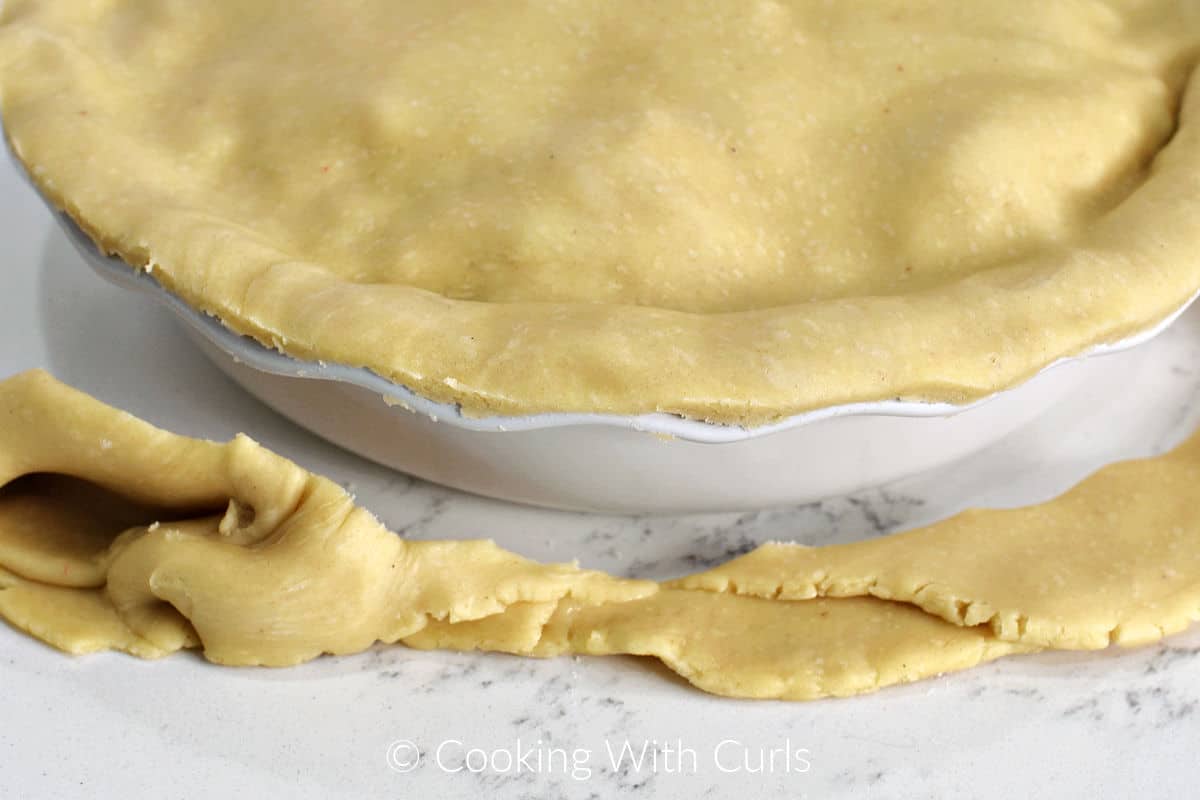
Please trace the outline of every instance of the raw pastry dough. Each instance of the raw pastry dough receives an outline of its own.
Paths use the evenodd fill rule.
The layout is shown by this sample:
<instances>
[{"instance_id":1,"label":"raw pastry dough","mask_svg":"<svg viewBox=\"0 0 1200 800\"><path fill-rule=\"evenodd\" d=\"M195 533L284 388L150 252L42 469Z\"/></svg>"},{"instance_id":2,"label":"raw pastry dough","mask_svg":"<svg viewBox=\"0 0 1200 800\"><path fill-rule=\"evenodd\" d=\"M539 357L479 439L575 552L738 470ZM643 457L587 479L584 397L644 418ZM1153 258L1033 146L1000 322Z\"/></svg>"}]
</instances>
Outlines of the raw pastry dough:
<instances>
[{"instance_id":1,"label":"raw pastry dough","mask_svg":"<svg viewBox=\"0 0 1200 800\"><path fill-rule=\"evenodd\" d=\"M994 3L658 0L448 3L432 0L329 2L7 0L0 32L0 105L10 143L40 189L100 243L233 329L297 356L360 365L470 413L665 411L748 425L831 404L902 397L962 402L1012 385L1059 358L1140 331L1182 305L1200 284L1200 83L1191 76L1200 54L1199 0L1008 0Z\"/></svg>"},{"instance_id":2,"label":"raw pastry dough","mask_svg":"<svg viewBox=\"0 0 1200 800\"><path fill-rule=\"evenodd\" d=\"M909 606L861 597L841 600L773 601L714 593L665 589L638 600L581 607L574 603L512 608L500 615L455 625L433 622L403 643L425 649L489 650L539 656L573 653L593 655L629 654L654 656L696 687L717 694L736 697L799 700L849 696L969 667L1006 655L1037 649L995 638L985 629L953 626Z\"/></svg>"},{"instance_id":3,"label":"raw pastry dough","mask_svg":"<svg viewBox=\"0 0 1200 800\"><path fill-rule=\"evenodd\" d=\"M218 663L289 665L327 653L355 653L381 640L422 648L482 649L537 656L622 653L655 656L701 689L733 696L803 699L859 693L1034 649L1144 643L1182 628L1200 609L1200 511L1192 500L1200 478L1200 434L1168 456L1110 466L1055 501L1022 510L969 512L921 530L857 544L817 548L770 544L714 570L664 585L523 559L484 541L408 541L386 530L340 488L241 437L222 445L173 435L109 407L35 370L0 382L0 386L0 617L54 646L77 654L111 647L150 658L193 646Z\"/></svg>"},{"instance_id":4,"label":"raw pastry dough","mask_svg":"<svg viewBox=\"0 0 1200 800\"><path fill-rule=\"evenodd\" d=\"M812 548L791 544L768 544L711 571L676 581L673 586L776 599L871 596L910 603L958 625L988 625L998 638L1047 648L1094 649L1110 645L1141 645L1180 631L1200 617L1200 437L1200 432L1168 455L1109 465L1051 503L1012 510L972 510L925 528L849 544Z\"/></svg>"},{"instance_id":5,"label":"raw pastry dough","mask_svg":"<svg viewBox=\"0 0 1200 800\"><path fill-rule=\"evenodd\" d=\"M654 655L700 688L733 696L801 699L852 694L964 667L1029 647L998 640L986 629L955 626L908 606L876 599L776 602L703 591L665 590L652 582L623 580L565 565L543 565L525 560L484 541L409 542L389 532L336 485L270 453L242 435L225 446L168 434L63 385L42 372L29 372L0 383L0 564L0 617L52 645L76 654L110 647L151 658L194 645L219 664L289 665L326 653L358 652L378 641L429 647L478 648L541 656L565 653Z\"/></svg>"},{"instance_id":6,"label":"raw pastry dough","mask_svg":"<svg viewBox=\"0 0 1200 800\"><path fill-rule=\"evenodd\" d=\"M115 616L128 628L107 645L148 656L201 642L209 660L232 664L290 665L327 653L357 652L379 641L394 642L422 628L430 618L456 622L497 614L511 604L569 599L585 604L633 599L657 590L652 582L620 580L569 565L540 565L506 552L487 541L409 542L389 532L333 482L311 474L242 436L225 445L173 435L104 405L35 370L0 383L0 529L0 614L17 626L73 653L98 649ZM89 509L68 507L83 495L100 509L89 531L70 530ZM59 611L85 610L98 626L94 631ZM130 528L130 517L148 506L156 510ZM96 503L97 486L108 490L108 498ZM91 545L107 531L105 550ZM88 481L86 490L64 476ZM30 535L34 524L44 529L42 536Z\"/></svg>"}]
</instances>

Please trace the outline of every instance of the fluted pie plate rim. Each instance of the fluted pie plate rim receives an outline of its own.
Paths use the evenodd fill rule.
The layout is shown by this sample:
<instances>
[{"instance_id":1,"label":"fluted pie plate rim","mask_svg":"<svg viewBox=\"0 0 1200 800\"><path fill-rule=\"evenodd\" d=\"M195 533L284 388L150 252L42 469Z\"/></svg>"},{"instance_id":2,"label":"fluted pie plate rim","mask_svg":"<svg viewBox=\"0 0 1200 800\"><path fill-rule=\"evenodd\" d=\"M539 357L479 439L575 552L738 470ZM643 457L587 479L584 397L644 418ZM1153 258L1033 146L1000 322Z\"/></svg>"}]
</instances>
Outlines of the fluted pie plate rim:
<instances>
[{"instance_id":1,"label":"fluted pie plate rim","mask_svg":"<svg viewBox=\"0 0 1200 800\"><path fill-rule=\"evenodd\" d=\"M151 272L133 268L118 257L105 255L67 213L57 210L44 198L65 234L90 268L111 283L151 296L172 311L186 325L236 361L272 375L346 383L378 394L385 402L456 428L484 432L513 432L577 426L617 427L694 442L715 444L736 442L772 434L833 418L853 416L879 416L924 418L956 415L978 407L1003 394L1019 391L1028 381L964 404L897 399L826 406L789 416L777 422L756 426L717 423L665 413L626 415L603 413L549 412L526 415L465 415L459 405L435 401L365 368L336 363L305 360L268 347L223 325L218 319L194 308L159 284ZM1151 340L1171 325L1200 295L1200 289L1180 307L1154 325L1116 342L1098 345L1076 355L1059 358L1035 374L1032 379L1065 364L1124 351Z\"/></svg>"}]
</instances>

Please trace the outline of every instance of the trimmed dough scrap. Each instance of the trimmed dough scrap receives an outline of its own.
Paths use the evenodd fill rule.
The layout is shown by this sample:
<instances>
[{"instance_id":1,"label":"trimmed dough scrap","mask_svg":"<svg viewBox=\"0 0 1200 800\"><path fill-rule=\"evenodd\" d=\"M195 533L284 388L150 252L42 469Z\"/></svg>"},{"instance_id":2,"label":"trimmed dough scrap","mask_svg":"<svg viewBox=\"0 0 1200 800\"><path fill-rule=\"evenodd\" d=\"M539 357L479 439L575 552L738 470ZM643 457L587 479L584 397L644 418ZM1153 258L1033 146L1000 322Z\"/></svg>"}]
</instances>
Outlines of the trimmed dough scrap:
<instances>
[{"instance_id":1,"label":"trimmed dough scrap","mask_svg":"<svg viewBox=\"0 0 1200 800\"><path fill-rule=\"evenodd\" d=\"M420 629L429 619L468 620L498 613L513 603L571 599L584 603L632 599L657 590L652 582L621 580L568 565L542 565L506 552L487 541L409 542L389 532L333 482L311 474L241 435L225 445L172 435L65 386L35 370L0 382L0 568L0 614L17 626L72 652L98 649L101 630L77 640L60 630L53 639L41 632L56 628L57 608L90 606L88 613L112 630L111 617L93 606L102 597L128 630L108 646L144 654L154 648L165 652L199 642L210 660L231 664L290 665L327 653L355 653L379 641L393 642ZM166 510L133 527L112 529L110 546L101 556L62 527L75 522L79 510L62 508L73 490L59 476L73 476L118 495L99 515L124 524L143 505ZM44 543L29 548L31 517L46 528ZM64 541L60 551L46 548Z\"/></svg>"},{"instance_id":2,"label":"trimmed dough scrap","mask_svg":"<svg viewBox=\"0 0 1200 800\"><path fill-rule=\"evenodd\" d=\"M1049 649L1097 649L1110 645L1141 645L1180 631L1200 616L1200 437L1199 432L1167 455L1108 465L1060 497L1040 505L1008 510L971 510L924 528L855 543L814 548L782 543L768 544L710 571L674 581L670 586L776 599L869 596L910 603L957 625L988 625L997 638Z\"/></svg>"},{"instance_id":3,"label":"trimmed dough scrap","mask_svg":"<svg viewBox=\"0 0 1200 800\"><path fill-rule=\"evenodd\" d=\"M653 582L624 580L566 565L543 565L521 558L484 541L408 541L388 531L335 484L305 471L241 435L225 445L168 434L33 370L0 383L0 590L0 617L54 646L75 654L113 648L149 658L194 646L218 664L289 665L327 653L359 652L380 640L425 648L486 649L540 656L568 653L654 655L701 689L732 696L801 699L857 693L965 667L1028 647L998 640L986 629L954 626L909 606L874 599L778 602L700 591L665 590Z\"/></svg>"},{"instance_id":4,"label":"trimmed dough scrap","mask_svg":"<svg viewBox=\"0 0 1200 800\"><path fill-rule=\"evenodd\" d=\"M849 696L962 669L1014 653L1031 652L1038 648L996 639L986 629L950 625L909 605L863 598L778 601L675 589L665 589L636 600L583 607L571 602L512 608L500 615L460 624L433 622L403 643L423 649L490 650L543 657L565 654L654 656L697 688L716 694L736 697L799 700Z\"/></svg>"},{"instance_id":5,"label":"trimmed dough scrap","mask_svg":"<svg viewBox=\"0 0 1200 800\"><path fill-rule=\"evenodd\" d=\"M933 526L882 539L820 548L770 544L716 569L667 584L624 580L566 565L538 565L483 541L409 542L389 532L338 487L240 436L224 445L163 432L34 370L0 384L0 617L70 653L116 648L149 658L197 645L215 663L284 665L397 640L415 648L483 649L538 656L568 653L654 655L702 690L736 696L799 699L854 694L1041 647L1091 647L1141 643L1179 629L1195 616L1200 578L1200 515L1191 499L1200 474L1200 434L1167 456L1108 466L1059 499L1026 509L968 512Z\"/></svg>"}]
</instances>

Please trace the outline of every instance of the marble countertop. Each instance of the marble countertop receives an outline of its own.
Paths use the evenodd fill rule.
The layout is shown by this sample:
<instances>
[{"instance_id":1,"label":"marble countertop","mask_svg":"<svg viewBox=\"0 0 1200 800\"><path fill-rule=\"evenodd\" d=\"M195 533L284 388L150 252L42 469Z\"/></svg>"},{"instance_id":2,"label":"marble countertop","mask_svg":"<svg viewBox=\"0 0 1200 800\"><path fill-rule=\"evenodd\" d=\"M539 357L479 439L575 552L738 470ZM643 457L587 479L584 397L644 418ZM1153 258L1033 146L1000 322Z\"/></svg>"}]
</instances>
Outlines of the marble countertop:
<instances>
[{"instance_id":1,"label":"marble countertop","mask_svg":"<svg viewBox=\"0 0 1200 800\"><path fill-rule=\"evenodd\" d=\"M68 658L0 625L0 797L97 797L125 793L171 797L277 793L296 798L385 797L607 798L621 795L715 797L738 791L749 797L1182 797L1192 792L1200 734L1200 630L1139 650L1025 656L859 698L803 704L727 700L700 694L651 660L625 658L522 659L500 655L417 652L394 646L284 670L218 668L190 654L150 663L115 654ZM456 493L374 466L296 428L242 392L193 350L164 310L103 283L84 267L6 162L0 169L0 377L35 366L155 423L183 433L224 439L243 429L274 449L345 484L392 528L414 538L489 536L511 550L539 559L568 560L630 576L664 578L716 564L767 540L788 539L814 544L875 536L945 516L964 507L1025 504L1054 495L1106 461L1162 451L1200 423L1200 308L1148 346L1103 360L1102 375L1003 443L944 470L848 497L793 508L688 517L591 516L530 509Z\"/></svg>"}]
</instances>

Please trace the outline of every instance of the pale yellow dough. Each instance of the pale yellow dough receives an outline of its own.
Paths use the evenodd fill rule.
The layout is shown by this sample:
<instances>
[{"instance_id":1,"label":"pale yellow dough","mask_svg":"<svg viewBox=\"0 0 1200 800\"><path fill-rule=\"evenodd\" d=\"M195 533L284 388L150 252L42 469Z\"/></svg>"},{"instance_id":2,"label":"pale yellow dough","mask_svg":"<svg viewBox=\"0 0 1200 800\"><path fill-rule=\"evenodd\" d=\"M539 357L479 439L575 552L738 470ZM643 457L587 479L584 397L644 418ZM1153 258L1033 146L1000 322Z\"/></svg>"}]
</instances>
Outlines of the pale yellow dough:
<instances>
[{"instance_id":1,"label":"pale yellow dough","mask_svg":"<svg viewBox=\"0 0 1200 800\"><path fill-rule=\"evenodd\" d=\"M798 700L849 696L970 667L1009 654L1033 651L1032 647L995 638L986 629L952 626L911 606L865 598L800 601L773 601L715 593L665 589L638 600L582 607L574 603L514 607L503 614L457 625L433 622L403 643L424 649L489 650L536 656L625 654L654 656L699 689L725 696Z\"/></svg>"},{"instance_id":2,"label":"pale yellow dough","mask_svg":"<svg viewBox=\"0 0 1200 800\"><path fill-rule=\"evenodd\" d=\"M52 645L75 654L113 648L155 658L186 647L201 647L206 658L224 664L289 666L326 653L352 653L380 641L545 656L567 653L654 655L703 690L737 696L800 699L853 694L961 668L1030 647L998 640L986 629L954 626L909 606L868 598L835 601L773 602L702 591L665 590L653 582L620 579L568 565L542 565L506 552L487 541L408 541L388 531L334 483L309 473L242 436L225 445L168 434L34 371L0 382L0 617Z\"/></svg>"},{"instance_id":3,"label":"pale yellow dough","mask_svg":"<svg viewBox=\"0 0 1200 800\"><path fill-rule=\"evenodd\" d=\"M1168 456L1110 466L1054 502L1016 511L973 511L921 530L851 545L815 548L771 544L711 571L666 584L617 578L569 565L542 565L504 551L489 541L408 541L388 531L338 487L240 436L224 445L164 432L34 371L0 382L0 617L48 643L75 654L113 648L149 658L196 646L213 662L289 666L326 653L352 653L383 641L420 648L479 649L535 656L626 654L655 656L694 685L711 692L738 697L805 699L861 693L1031 650L1144 643L1176 631L1200 615L1200 513L1193 500L1200 477L1200 434Z\"/></svg>"},{"instance_id":4,"label":"pale yellow dough","mask_svg":"<svg viewBox=\"0 0 1200 800\"><path fill-rule=\"evenodd\" d=\"M1085 649L1144 644L1182 630L1200 617L1200 437L1200 433L1168 455L1110 465L1049 504L1010 510L972 510L925 528L844 545L811 548L790 544L768 544L713 570L673 582L672 586L775 599L870 596L909 603L956 624L989 627L997 637L1045 648Z\"/></svg>"},{"instance_id":5,"label":"pale yellow dough","mask_svg":"<svg viewBox=\"0 0 1200 800\"><path fill-rule=\"evenodd\" d=\"M6 0L0 32L0 107L9 140L39 188L109 250L237 331L298 356L360 365L472 414L553 411L668 412L749 425L828 404L898 397L962 401L1011 386L1060 357L1127 336L1168 315L1200 287L1200 0L1008 0L1004 2L691 0L446 3L439 0L120 2Z\"/></svg>"}]
</instances>

